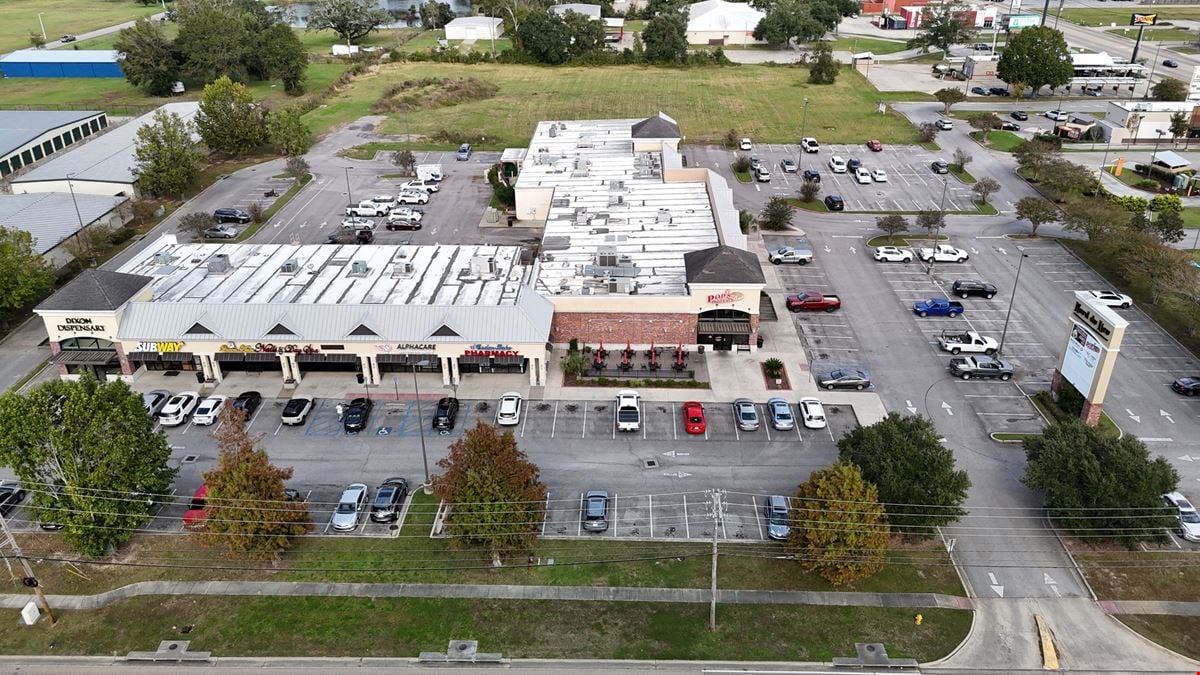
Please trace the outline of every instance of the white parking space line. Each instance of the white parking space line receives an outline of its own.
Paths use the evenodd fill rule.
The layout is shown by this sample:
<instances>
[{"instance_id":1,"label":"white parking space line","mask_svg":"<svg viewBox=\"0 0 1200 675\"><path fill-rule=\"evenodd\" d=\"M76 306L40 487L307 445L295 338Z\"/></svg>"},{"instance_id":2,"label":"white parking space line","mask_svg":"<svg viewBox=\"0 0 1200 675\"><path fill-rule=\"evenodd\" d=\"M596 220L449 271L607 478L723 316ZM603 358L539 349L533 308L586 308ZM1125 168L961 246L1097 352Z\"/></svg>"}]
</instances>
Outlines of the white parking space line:
<instances>
[{"instance_id":1,"label":"white parking space line","mask_svg":"<svg viewBox=\"0 0 1200 675\"><path fill-rule=\"evenodd\" d=\"M654 519L653 494L648 495L649 511L649 519L650 537L653 538L654 536Z\"/></svg>"},{"instance_id":2,"label":"white parking space line","mask_svg":"<svg viewBox=\"0 0 1200 675\"><path fill-rule=\"evenodd\" d=\"M752 509L754 512L760 539L765 539L765 535L763 529L761 515L757 503L757 497L752 494Z\"/></svg>"},{"instance_id":3,"label":"white parking space line","mask_svg":"<svg viewBox=\"0 0 1200 675\"><path fill-rule=\"evenodd\" d=\"M611 525L612 535L615 539L617 536L617 529L618 531L617 523L619 515L618 502L619 495L614 492L613 496L612 515L611 519L612 521Z\"/></svg>"},{"instance_id":4,"label":"white parking space line","mask_svg":"<svg viewBox=\"0 0 1200 675\"><path fill-rule=\"evenodd\" d=\"M553 416L552 420L551 438L554 438L556 425L558 408L559 403L556 399L555 403Z\"/></svg>"},{"instance_id":5,"label":"white parking space line","mask_svg":"<svg viewBox=\"0 0 1200 675\"><path fill-rule=\"evenodd\" d=\"M683 516L685 528L685 537L690 539L690 520L688 516L687 507L687 503L686 494L682 496L683 498Z\"/></svg>"},{"instance_id":6,"label":"white parking space line","mask_svg":"<svg viewBox=\"0 0 1200 675\"><path fill-rule=\"evenodd\" d=\"M577 536L582 536L582 516L584 512L584 494L585 493L581 492L579 498L579 517L575 520L577 520Z\"/></svg>"}]
</instances>

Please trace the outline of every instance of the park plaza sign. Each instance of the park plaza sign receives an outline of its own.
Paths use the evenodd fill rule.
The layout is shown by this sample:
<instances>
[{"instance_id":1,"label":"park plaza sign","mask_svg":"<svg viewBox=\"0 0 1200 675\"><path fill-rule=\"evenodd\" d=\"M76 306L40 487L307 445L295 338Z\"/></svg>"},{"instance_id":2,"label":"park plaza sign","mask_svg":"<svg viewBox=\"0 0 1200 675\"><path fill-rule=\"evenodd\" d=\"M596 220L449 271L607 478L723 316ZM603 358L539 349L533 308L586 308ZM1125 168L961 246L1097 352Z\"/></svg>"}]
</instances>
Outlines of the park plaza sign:
<instances>
[{"instance_id":1,"label":"park plaza sign","mask_svg":"<svg viewBox=\"0 0 1200 675\"><path fill-rule=\"evenodd\" d=\"M95 323L91 318L71 317L62 318L63 323L56 324L56 330L61 333L107 333L106 325Z\"/></svg>"}]
</instances>

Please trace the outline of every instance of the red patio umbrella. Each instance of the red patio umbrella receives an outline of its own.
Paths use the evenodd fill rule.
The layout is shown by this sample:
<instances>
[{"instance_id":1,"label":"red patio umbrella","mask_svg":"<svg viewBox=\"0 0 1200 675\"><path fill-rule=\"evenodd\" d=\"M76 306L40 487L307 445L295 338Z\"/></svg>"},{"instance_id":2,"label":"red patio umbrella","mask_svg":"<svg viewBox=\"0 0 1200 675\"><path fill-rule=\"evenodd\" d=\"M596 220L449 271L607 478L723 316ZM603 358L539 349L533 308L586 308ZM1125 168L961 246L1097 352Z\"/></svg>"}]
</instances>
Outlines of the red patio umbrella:
<instances>
[{"instance_id":1,"label":"red patio umbrella","mask_svg":"<svg viewBox=\"0 0 1200 675\"><path fill-rule=\"evenodd\" d=\"M677 348L676 363L683 366L683 355L682 344L680 343Z\"/></svg>"},{"instance_id":2,"label":"red patio umbrella","mask_svg":"<svg viewBox=\"0 0 1200 675\"><path fill-rule=\"evenodd\" d=\"M655 349L654 342L652 341L649 353L650 361L652 363L656 363L656 354Z\"/></svg>"}]
</instances>

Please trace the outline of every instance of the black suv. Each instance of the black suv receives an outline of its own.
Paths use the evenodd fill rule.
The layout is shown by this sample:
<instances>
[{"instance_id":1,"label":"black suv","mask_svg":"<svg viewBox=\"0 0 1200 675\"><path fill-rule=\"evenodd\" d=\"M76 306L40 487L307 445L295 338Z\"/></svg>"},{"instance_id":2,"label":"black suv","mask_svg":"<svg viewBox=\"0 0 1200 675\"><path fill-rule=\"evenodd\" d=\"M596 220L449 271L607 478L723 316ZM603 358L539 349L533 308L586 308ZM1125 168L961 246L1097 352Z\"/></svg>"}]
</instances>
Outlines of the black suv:
<instances>
[{"instance_id":1,"label":"black suv","mask_svg":"<svg viewBox=\"0 0 1200 675\"><path fill-rule=\"evenodd\" d=\"M841 197L836 195L827 195L824 200L824 204L829 211L844 211L844 203Z\"/></svg>"},{"instance_id":2,"label":"black suv","mask_svg":"<svg viewBox=\"0 0 1200 675\"><path fill-rule=\"evenodd\" d=\"M820 173L816 170L812 169L805 169L803 172L803 178L805 181L809 181L817 183L821 183L821 177Z\"/></svg>"},{"instance_id":3,"label":"black suv","mask_svg":"<svg viewBox=\"0 0 1200 675\"><path fill-rule=\"evenodd\" d=\"M385 480L377 489L370 511L370 519L374 522L397 522L401 507L408 493L408 486L405 478L393 477Z\"/></svg>"},{"instance_id":4,"label":"black suv","mask_svg":"<svg viewBox=\"0 0 1200 675\"><path fill-rule=\"evenodd\" d=\"M439 431L448 431L453 429L459 409L459 399L451 397L444 397L438 401L437 408L432 421L432 429Z\"/></svg>"},{"instance_id":5,"label":"black suv","mask_svg":"<svg viewBox=\"0 0 1200 675\"><path fill-rule=\"evenodd\" d=\"M233 402L233 408L242 412L247 420L251 418L262 402L262 397L260 393L256 391L248 391L240 394Z\"/></svg>"},{"instance_id":6,"label":"black suv","mask_svg":"<svg viewBox=\"0 0 1200 675\"><path fill-rule=\"evenodd\" d=\"M369 417L373 404L371 400L366 398L356 398L351 401L345 410L343 416L343 427L346 432L357 432L366 428Z\"/></svg>"},{"instance_id":7,"label":"black suv","mask_svg":"<svg viewBox=\"0 0 1200 675\"><path fill-rule=\"evenodd\" d=\"M251 223L251 217L247 212L239 209L229 208L221 208L214 211L213 218L216 223L226 223L233 222L243 224Z\"/></svg>"},{"instance_id":8,"label":"black suv","mask_svg":"<svg viewBox=\"0 0 1200 675\"><path fill-rule=\"evenodd\" d=\"M1020 121L1027 121L1029 118L1027 112L1017 110L1010 113L1010 116L1014 119Z\"/></svg>"},{"instance_id":9,"label":"black suv","mask_svg":"<svg viewBox=\"0 0 1200 675\"><path fill-rule=\"evenodd\" d=\"M953 283L952 290L953 294L965 299L970 296L981 296L990 299L996 294L997 290L994 285L980 280L958 280Z\"/></svg>"}]
</instances>

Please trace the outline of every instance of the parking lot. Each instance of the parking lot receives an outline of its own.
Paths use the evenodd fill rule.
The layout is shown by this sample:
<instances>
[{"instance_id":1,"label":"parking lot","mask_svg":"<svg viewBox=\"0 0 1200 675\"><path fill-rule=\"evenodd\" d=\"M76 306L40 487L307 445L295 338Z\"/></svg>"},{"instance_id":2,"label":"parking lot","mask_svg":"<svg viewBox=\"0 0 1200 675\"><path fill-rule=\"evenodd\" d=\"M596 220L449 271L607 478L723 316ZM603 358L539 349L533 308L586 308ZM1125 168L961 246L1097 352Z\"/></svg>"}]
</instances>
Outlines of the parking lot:
<instances>
[{"instance_id":1,"label":"parking lot","mask_svg":"<svg viewBox=\"0 0 1200 675\"><path fill-rule=\"evenodd\" d=\"M839 369L860 369L870 377L870 369L851 323L842 312L789 312L783 305L775 309L781 316L790 315L810 361L810 369L815 378ZM789 246L814 250L814 261L806 265L782 264L774 267L774 271L789 295L809 291L838 295L837 290L832 285L824 268L832 259L825 257L826 246L813 247L813 242L802 237L763 235L769 250Z\"/></svg>"},{"instance_id":2,"label":"parking lot","mask_svg":"<svg viewBox=\"0 0 1200 675\"><path fill-rule=\"evenodd\" d=\"M939 210L945 190L945 211L976 211L971 188L949 175L936 175L929 167L934 160L950 161L948 157L917 145L885 145L880 153L871 151L864 145L822 145L818 153L803 153L798 145L756 144L750 153L713 147L689 148L689 154L703 166L713 166L728 179L735 192L735 202L761 208L770 196L796 196L802 181L802 171L815 168L820 173L822 185L820 196L837 195L843 198L847 212ZM729 165L739 154L758 156L771 170L772 180L768 183L742 183L730 172ZM846 160L859 159L867 170L882 169L887 173L888 181L859 184L851 173L834 174L827 163L835 154ZM799 165L795 174L782 172L781 163L786 157Z\"/></svg>"}]
</instances>

